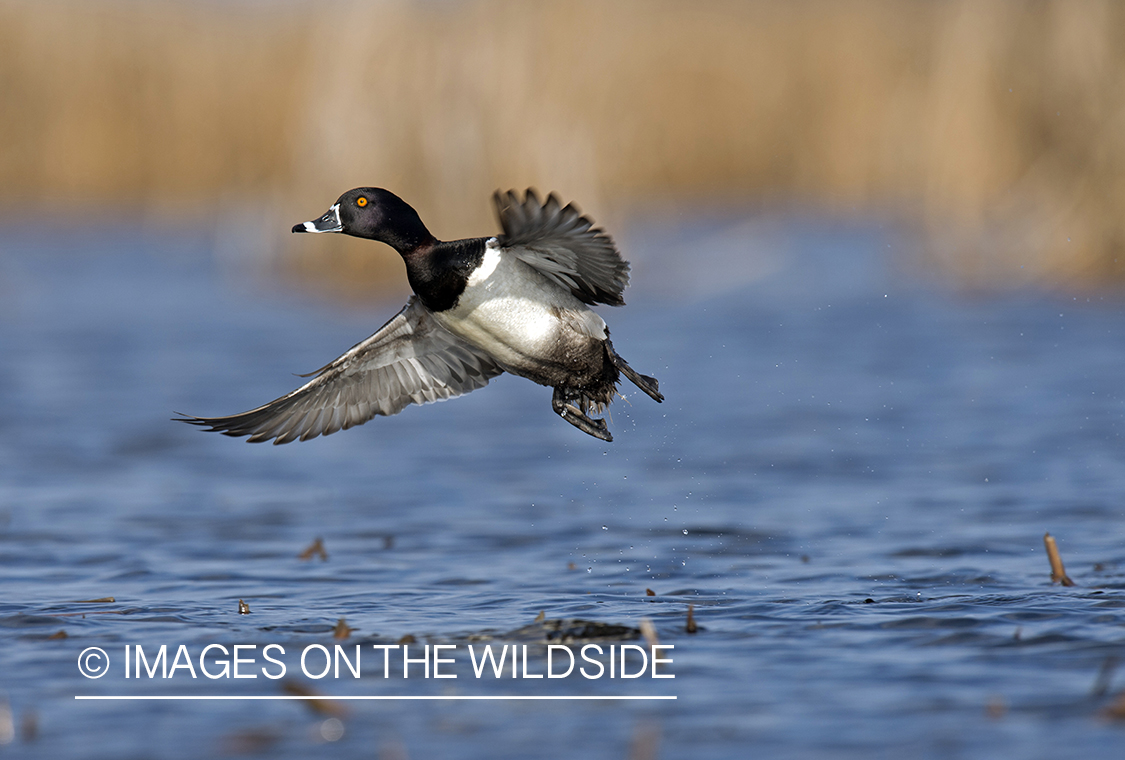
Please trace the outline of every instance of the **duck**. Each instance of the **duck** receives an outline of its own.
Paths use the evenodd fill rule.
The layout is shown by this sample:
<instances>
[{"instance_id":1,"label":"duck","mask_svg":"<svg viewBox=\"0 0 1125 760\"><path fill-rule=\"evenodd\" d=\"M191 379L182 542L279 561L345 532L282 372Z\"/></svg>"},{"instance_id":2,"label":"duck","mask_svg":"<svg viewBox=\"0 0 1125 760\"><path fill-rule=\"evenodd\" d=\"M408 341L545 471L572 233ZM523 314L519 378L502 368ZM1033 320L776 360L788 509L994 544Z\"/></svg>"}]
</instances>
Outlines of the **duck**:
<instances>
[{"instance_id":1,"label":"duck","mask_svg":"<svg viewBox=\"0 0 1125 760\"><path fill-rule=\"evenodd\" d=\"M615 351L605 320L589 307L596 304L622 307L630 269L611 237L571 204L563 205L554 192L541 201L535 190L498 192L492 197L502 234L442 242L429 232L415 209L389 190L363 186L345 192L320 218L294 225L292 233L338 233L385 243L401 255L413 293L404 308L373 334L315 372L303 376L313 378L289 394L249 411L224 417L179 416L177 420L256 443L304 441L362 424L376 416L393 416L409 405L443 401L481 388L504 371L552 388L552 412L584 433L610 443L613 439L602 414L617 394L621 374L657 403L664 402L657 379L637 372Z\"/></svg>"}]
</instances>

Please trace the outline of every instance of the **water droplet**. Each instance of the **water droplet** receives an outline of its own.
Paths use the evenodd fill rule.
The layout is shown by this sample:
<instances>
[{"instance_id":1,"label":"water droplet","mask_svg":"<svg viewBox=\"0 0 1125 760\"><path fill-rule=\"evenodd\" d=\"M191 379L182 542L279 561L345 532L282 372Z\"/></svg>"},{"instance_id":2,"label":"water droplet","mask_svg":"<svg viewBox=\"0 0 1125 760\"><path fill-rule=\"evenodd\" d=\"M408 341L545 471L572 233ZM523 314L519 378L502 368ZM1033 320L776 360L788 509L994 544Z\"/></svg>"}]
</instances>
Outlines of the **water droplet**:
<instances>
[{"instance_id":1,"label":"water droplet","mask_svg":"<svg viewBox=\"0 0 1125 760\"><path fill-rule=\"evenodd\" d=\"M336 718L329 718L320 725L320 733L322 738L328 742L335 742L342 738L345 732L345 728L342 722Z\"/></svg>"},{"instance_id":2,"label":"water droplet","mask_svg":"<svg viewBox=\"0 0 1125 760\"><path fill-rule=\"evenodd\" d=\"M688 531L687 529L683 529L683 531L682 531L684 535L688 535Z\"/></svg>"},{"instance_id":3,"label":"water droplet","mask_svg":"<svg viewBox=\"0 0 1125 760\"><path fill-rule=\"evenodd\" d=\"M608 527L605 525L603 525L602 528L603 531L608 530Z\"/></svg>"},{"instance_id":4,"label":"water droplet","mask_svg":"<svg viewBox=\"0 0 1125 760\"><path fill-rule=\"evenodd\" d=\"M588 567L587 570L588 573L592 573L592 567Z\"/></svg>"}]
</instances>

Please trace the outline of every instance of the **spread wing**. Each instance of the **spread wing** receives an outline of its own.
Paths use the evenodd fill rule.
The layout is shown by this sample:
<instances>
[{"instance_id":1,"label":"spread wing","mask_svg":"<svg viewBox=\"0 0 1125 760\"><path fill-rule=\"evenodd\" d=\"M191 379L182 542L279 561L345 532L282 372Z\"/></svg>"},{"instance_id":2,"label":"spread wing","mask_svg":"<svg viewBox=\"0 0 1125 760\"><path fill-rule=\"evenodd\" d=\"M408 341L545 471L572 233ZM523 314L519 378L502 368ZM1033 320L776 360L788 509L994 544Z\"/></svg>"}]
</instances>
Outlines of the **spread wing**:
<instances>
[{"instance_id":1,"label":"spread wing","mask_svg":"<svg viewBox=\"0 0 1125 760\"><path fill-rule=\"evenodd\" d=\"M275 445L325 435L363 423L377 415L394 415L411 403L421 404L447 399L482 387L503 370L489 357L439 326L415 296L381 329L317 372L315 378L300 388L261 407L237 415L211 418L184 416L181 421L236 437L247 436L250 443L274 439Z\"/></svg>"},{"instance_id":2,"label":"spread wing","mask_svg":"<svg viewBox=\"0 0 1125 760\"><path fill-rule=\"evenodd\" d=\"M498 237L500 244L518 258L567 289L586 304L603 303L616 306L624 305L622 294L628 283L629 264L622 259L609 235L597 228L572 205L562 206L556 195L550 194L545 203L541 203L534 190L528 189L522 202L515 191L494 194L494 201L504 234Z\"/></svg>"}]
</instances>

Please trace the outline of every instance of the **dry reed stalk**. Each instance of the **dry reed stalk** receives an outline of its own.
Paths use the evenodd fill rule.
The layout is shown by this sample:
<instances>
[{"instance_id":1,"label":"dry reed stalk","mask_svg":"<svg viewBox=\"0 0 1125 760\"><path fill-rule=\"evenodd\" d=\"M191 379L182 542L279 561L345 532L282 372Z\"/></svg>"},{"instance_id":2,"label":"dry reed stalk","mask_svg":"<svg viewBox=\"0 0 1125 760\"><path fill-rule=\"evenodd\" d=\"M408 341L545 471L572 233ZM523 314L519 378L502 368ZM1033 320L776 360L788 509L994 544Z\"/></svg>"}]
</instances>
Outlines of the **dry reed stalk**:
<instances>
[{"instance_id":1,"label":"dry reed stalk","mask_svg":"<svg viewBox=\"0 0 1125 760\"><path fill-rule=\"evenodd\" d=\"M1044 534L1044 542L1049 561L1051 568L1051 580L1065 586L1072 586L1076 585L1067 575L1060 556L1055 538L1048 533Z\"/></svg>"},{"instance_id":2,"label":"dry reed stalk","mask_svg":"<svg viewBox=\"0 0 1125 760\"><path fill-rule=\"evenodd\" d=\"M1101 714L1104 718L1115 721L1120 721L1125 720L1125 691L1117 696L1115 700L1107 707L1103 710Z\"/></svg>"},{"instance_id":3,"label":"dry reed stalk","mask_svg":"<svg viewBox=\"0 0 1125 760\"><path fill-rule=\"evenodd\" d=\"M281 689L288 694L307 698L300 701L313 713L319 715L324 715L342 718L348 716L348 711L345 706L334 700L330 697L324 696L318 691L295 680L289 679L282 682Z\"/></svg>"},{"instance_id":4,"label":"dry reed stalk","mask_svg":"<svg viewBox=\"0 0 1125 760\"><path fill-rule=\"evenodd\" d=\"M1100 668L1094 684L1091 690L1091 696L1095 698L1103 698L1109 689L1118 663L1116 658L1112 656L1107 656L1103 662Z\"/></svg>"},{"instance_id":5,"label":"dry reed stalk","mask_svg":"<svg viewBox=\"0 0 1125 760\"><path fill-rule=\"evenodd\" d=\"M317 556L322 561L327 561L328 555L323 543L322 537L316 537L313 542L298 555L298 559L302 561L308 561Z\"/></svg>"},{"instance_id":6,"label":"dry reed stalk","mask_svg":"<svg viewBox=\"0 0 1125 760\"><path fill-rule=\"evenodd\" d=\"M319 214L346 188L370 183L392 188L413 204L440 238L484 234L494 230L488 199L493 189L534 185L559 192L611 228L628 204L663 197L793 198L841 213L891 206L924 219L933 263L976 285L1026 279L1082 284L1125 280L1125 119L1125 4L1104 0L951 0L945 3L694 0L562 0L553 4L517 1L243 4L213 5L129 0L37 2L0 2L0 202L125 202L156 210L230 217L260 216L266 246L293 258L295 275L316 285L337 270L358 291L386 278L405 288L396 257L340 235L289 240L289 226Z\"/></svg>"},{"instance_id":7,"label":"dry reed stalk","mask_svg":"<svg viewBox=\"0 0 1125 760\"><path fill-rule=\"evenodd\" d=\"M1006 702L1002 696L997 695L989 698L985 706L985 714L989 719L998 720L1002 718L1006 715L1008 710Z\"/></svg>"},{"instance_id":8,"label":"dry reed stalk","mask_svg":"<svg viewBox=\"0 0 1125 760\"><path fill-rule=\"evenodd\" d=\"M333 633L333 638L336 640L346 640L355 629L354 629L347 625L345 618L340 618L334 628Z\"/></svg>"},{"instance_id":9,"label":"dry reed stalk","mask_svg":"<svg viewBox=\"0 0 1125 760\"><path fill-rule=\"evenodd\" d=\"M657 760L659 753L659 747L661 735L661 731L659 723L639 723L635 729L630 745L628 757L629 760Z\"/></svg>"}]
</instances>

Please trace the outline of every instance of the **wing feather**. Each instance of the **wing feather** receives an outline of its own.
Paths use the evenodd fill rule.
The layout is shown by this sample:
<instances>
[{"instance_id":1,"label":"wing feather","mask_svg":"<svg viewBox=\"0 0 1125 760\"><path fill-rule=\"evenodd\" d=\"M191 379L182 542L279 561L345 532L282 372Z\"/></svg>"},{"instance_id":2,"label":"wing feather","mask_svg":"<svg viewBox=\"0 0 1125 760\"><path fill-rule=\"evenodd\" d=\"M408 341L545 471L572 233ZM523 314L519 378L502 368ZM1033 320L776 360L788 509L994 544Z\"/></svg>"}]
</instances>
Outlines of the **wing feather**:
<instances>
[{"instance_id":1,"label":"wing feather","mask_svg":"<svg viewBox=\"0 0 1125 760\"><path fill-rule=\"evenodd\" d=\"M503 371L493 359L442 328L414 296L403 309L374 334L320 370L312 380L296 390L265 405L240 414L212 418L185 416L182 421L235 437L247 436L250 443L272 440L277 444L309 439L359 425L377 415L394 415L411 403L421 404L447 399L475 390Z\"/></svg>"},{"instance_id":2,"label":"wing feather","mask_svg":"<svg viewBox=\"0 0 1125 760\"><path fill-rule=\"evenodd\" d=\"M515 191L494 194L494 201L503 233L498 239L501 245L515 256L571 292L586 304L603 303L617 306L624 305L623 292L628 283L629 264L622 259L610 236L597 227L572 204L564 206L552 192L542 204L534 190L528 189L522 202Z\"/></svg>"}]
</instances>

